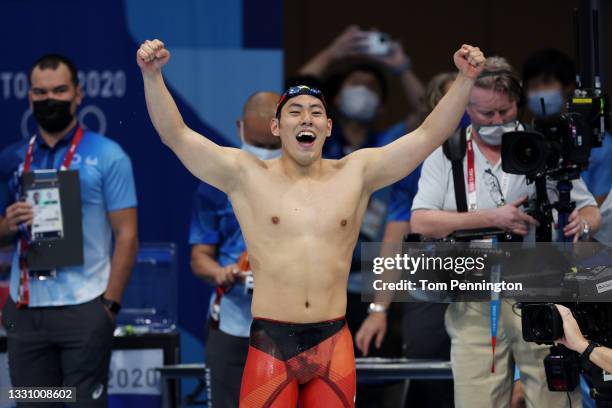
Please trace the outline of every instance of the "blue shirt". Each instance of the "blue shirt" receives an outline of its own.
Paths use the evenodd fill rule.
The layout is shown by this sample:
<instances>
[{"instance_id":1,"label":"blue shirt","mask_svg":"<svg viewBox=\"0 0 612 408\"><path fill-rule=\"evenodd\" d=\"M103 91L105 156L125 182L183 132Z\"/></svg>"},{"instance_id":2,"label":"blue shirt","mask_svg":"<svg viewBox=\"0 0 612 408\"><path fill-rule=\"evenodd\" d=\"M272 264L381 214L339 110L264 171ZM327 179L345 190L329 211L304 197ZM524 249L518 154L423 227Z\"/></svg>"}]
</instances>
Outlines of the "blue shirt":
<instances>
[{"instance_id":1,"label":"blue shirt","mask_svg":"<svg viewBox=\"0 0 612 408\"><path fill-rule=\"evenodd\" d=\"M73 158L70 170L79 170L82 208L82 219L84 262L83 266L58 268L56 278L45 280L29 279L30 307L67 305L83 303L98 297L106 290L111 266L111 244L112 232L107 213L114 211L137 206L134 181L130 159L117 143L99 134L86 130ZM0 154L0 214L5 214L6 208L14 202L17 190L17 173L22 171L28 143L21 141L6 148ZM41 169L59 169L76 131L76 127L51 149L40 137L36 139L30 171ZM19 272L18 254L15 250L12 263L10 291L12 300L17 300Z\"/></svg>"},{"instance_id":2,"label":"blue shirt","mask_svg":"<svg viewBox=\"0 0 612 408\"><path fill-rule=\"evenodd\" d=\"M237 220L230 202L226 194L215 188L205 183L201 183L194 196L189 241L191 245L200 244L213 245L217 247L217 260L220 266L224 266L237 263L242 253L247 249ZM244 294L244 284L236 282L230 291L222 297L220 307L220 320L219 329L224 332L233 336L248 337L252 319L251 310L251 295ZM214 300L214 292L210 300L210 305Z\"/></svg>"},{"instance_id":3,"label":"blue shirt","mask_svg":"<svg viewBox=\"0 0 612 408\"><path fill-rule=\"evenodd\" d=\"M406 177L391 186L391 190L388 207L386 222L397 222L410 221L412 204L418 190L418 182L420 177L422 164Z\"/></svg>"},{"instance_id":4,"label":"blue shirt","mask_svg":"<svg viewBox=\"0 0 612 408\"><path fill-rule=\"evenodd\" d=\"M595 196L600 196L608 194L610 192L612 185L612 166L610 163L612 156L612 134L606 132L602 145L602 147L592 148L589 166L581 175L590 192Z\"/></svg>"}]
</instances>

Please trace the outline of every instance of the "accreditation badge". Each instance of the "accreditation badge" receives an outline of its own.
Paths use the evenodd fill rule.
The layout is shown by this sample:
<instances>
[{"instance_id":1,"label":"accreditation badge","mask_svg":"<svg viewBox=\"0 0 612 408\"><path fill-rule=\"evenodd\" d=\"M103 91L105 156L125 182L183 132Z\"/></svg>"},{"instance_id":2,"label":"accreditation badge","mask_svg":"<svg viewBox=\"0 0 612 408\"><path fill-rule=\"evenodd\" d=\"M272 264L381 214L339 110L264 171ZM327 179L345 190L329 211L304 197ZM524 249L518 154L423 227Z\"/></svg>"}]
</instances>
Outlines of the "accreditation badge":
<instances>
[{"instance_id":1,"label":"accreditation badge","mask_svg":"<svg viewBox=\"0 0 612 408\"><path fill-rule=\"evenodd\" d=\"M64 228L62 216L61 198L58 186L49 188L40 188L27 191L26 201L33 207L33 220L31 233L33 241L38 241L48 239L59 239L64 237Z\"/></svg>"},{"instance_id":2,"label":"accreditation badge","mask_svg":"<svg viewBox=\"0 0 612 408\"><path fill-rule=\"evenodd\" d=\"M71 170L57 171L52 169L24 173L22 179L22 196L33 207L33 219L27 247L24 252L29 273L39 275L47 279L54 273L48 273L59 268L83 265L84 260L83 251L82 212L80 190L80 182L78 170Z\"/></svg>"}]
</instances>

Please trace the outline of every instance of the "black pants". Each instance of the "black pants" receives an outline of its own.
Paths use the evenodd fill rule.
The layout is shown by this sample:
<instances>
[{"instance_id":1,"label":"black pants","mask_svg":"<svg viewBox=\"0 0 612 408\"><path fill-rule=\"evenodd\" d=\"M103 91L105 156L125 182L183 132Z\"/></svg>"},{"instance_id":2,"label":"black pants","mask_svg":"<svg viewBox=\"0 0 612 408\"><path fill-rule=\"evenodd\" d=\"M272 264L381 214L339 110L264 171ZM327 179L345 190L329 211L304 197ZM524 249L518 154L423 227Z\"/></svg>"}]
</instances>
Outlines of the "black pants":
<instances>
[{"instance_id":1,"label":"black pants","mask_svg":"<svg viewBox=\"0 0 612 408\"><path fill-rule=\"evenodd\" d=\"M405 303L402 328L403 350L404 357L410 358L437 359L448 361L450 357L450 339L445 329L444 316L448 304L424 303ZM442 408L454 407L453 380L411 380L407 398L407 405L411 408L427 408L431 407Z\"/></svg>"},{"instance_id":2,"label":"black pants","mask_svg":"<svg viewBox=\"0 0 612 408\"><path fill-rule=\"evenodd\" d=\"M7 332L8 345L9 368L12 385L16 387L76 387L76 404L71 406L84 407L106 407L108 374L113 340L114 323L99 298L79 305L18 309L9 296L3 312L2 320ZM19 403L18 407L63 407L62 403Z\"/></svg>"},{"instance_id":3,"label":"black pants","mask_svg":"<svg viewBox=\"0 0 612 408\"><path fill-rule=\"evenodd\" d=\"M249 344L249 338L233 336L225 333L220 330L209 327L206 341L205 356L205 362L207 367L210 371L211 388L210 393L211 403L208 405L212 408L234 408L239 406L241 379L247 356Z\"/></svg>"}]
</instances>

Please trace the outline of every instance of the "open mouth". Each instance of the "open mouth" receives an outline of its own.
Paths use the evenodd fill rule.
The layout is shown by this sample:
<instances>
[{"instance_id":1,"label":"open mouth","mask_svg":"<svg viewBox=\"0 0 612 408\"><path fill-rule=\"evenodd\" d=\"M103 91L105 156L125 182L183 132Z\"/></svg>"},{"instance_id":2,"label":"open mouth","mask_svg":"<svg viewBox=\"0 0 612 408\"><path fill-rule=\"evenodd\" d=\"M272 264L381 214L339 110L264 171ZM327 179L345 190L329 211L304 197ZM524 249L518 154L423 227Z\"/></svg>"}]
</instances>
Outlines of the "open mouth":
<instances>
[{"instance_id":1,"label":"open mouth","mask_svg":"<svg viewBox=\"0 0 612 408\"><path fill-rule=\"evenodd\" d=\"M315 140L316 140L316 136L314 133L307 131L303 131L299 133L298 134L296 138L297 138L299 144L306 147L309 147L313 145Z\"/></svg>"}]
</instances>

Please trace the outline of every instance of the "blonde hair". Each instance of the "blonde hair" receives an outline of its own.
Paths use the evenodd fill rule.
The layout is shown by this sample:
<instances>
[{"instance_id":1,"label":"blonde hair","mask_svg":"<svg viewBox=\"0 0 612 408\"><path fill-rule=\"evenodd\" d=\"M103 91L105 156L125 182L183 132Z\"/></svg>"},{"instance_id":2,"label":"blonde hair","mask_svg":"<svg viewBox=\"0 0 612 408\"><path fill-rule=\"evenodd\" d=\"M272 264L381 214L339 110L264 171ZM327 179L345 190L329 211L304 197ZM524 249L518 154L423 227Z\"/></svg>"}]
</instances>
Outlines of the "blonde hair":
<instances>
[{"instance_id":1,"label":"blonde hair","mask_svg":"<svg viewBox=\"0 0 612 408\"><path fill-rule=\"evenodd\" d=\"M443 72L436 75L431 79L427 85L425 92L424 108L424 112L425 116L429 114L435 107L443 97L445 93L445 85L449 82L451 82L455 80L457 73L455 72Z\"/></svg>"},{"instance_id":2,"label":"blonde hair","mask_svg":"<svg viewBox=\"0 0 612 408\"><path fill-rule=\"evenodd\" d=\"M517 102L521 100L521 94L522 92L519 80L513 68L505 58L496 56L486 58L483 73L477 79L474 86L485 89L507 94L513 98Z\"/></svg>"}]
</instances>

